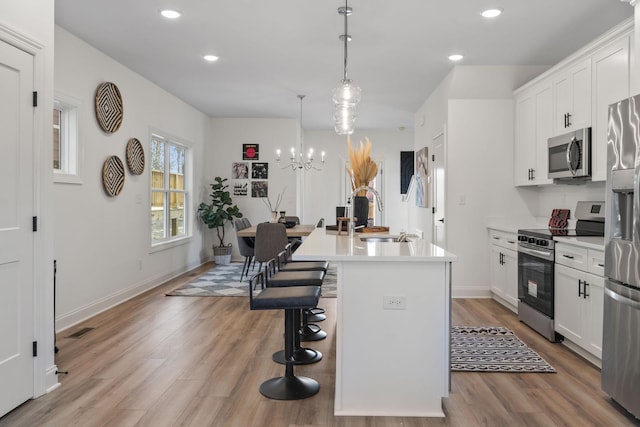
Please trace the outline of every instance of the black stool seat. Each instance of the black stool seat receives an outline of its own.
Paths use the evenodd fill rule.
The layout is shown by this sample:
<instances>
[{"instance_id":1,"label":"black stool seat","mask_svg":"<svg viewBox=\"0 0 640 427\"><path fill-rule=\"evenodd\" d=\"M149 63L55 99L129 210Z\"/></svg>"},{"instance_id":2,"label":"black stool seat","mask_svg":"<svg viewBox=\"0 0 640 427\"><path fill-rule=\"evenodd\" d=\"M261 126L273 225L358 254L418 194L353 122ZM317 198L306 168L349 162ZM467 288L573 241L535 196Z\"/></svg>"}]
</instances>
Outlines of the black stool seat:
<instances>
[{"instance_id":1,"label":"black stool seat","mask_svg":"<svg viewBox=\"0 0 640 427\"><path fill-rule=\"evenodd\" d=\"M329 262L325 261L290 261L280 265L279 271L313 271L317 270L326 272L329 266Z\"/></svg>"},{"instance_id":2,"label":"black stool seat","mask_svg":"<svg viewBox=\"0 0 640 427\"><path fill-rule=\"evenodd\" d=\"M317 305L320 294L320 288L317 286L293 286L291 287L268 287L262 290L260 294L253 296L251 303L251 310L257 310L286 309L297 309L312 308Z\"/></svg>"},{"instance_id":3,"label":"black stool seat","mask_svg":"<svg viewBox=\"0 0 640 427\"><path fill-rule=\"evenodd\" d=\"M321 286L325 275L324 271L279 271L271 275L267 279L267 287L287 287L294 286L292 287Z\"/></svg>"}]
</instances>

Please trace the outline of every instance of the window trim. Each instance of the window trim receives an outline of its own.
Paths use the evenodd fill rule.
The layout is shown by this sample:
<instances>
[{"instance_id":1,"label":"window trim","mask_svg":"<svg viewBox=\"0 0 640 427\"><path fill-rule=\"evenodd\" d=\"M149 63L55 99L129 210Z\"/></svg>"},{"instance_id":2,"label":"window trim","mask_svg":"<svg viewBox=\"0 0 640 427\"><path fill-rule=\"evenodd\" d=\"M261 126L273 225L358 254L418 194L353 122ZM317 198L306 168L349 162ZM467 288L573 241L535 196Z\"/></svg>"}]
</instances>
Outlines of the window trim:
<instances>
[{"instance_id":1,"label":"window trim","mask_svg":"<svg viewBox=\"0 0 640 427\"><path fill-rule=\"evenodd\" d=\"M54 95L54 108L59 106L63 113L61 118L61 127L63 131L60 136L60 149L65 151L65 161L67 165L67 171L62 171L55 169L51 165L53 173L53 182L61 184L71 184L82 185L84 181L84 147L80 133L80 114L82 103L79 99L67 94L56 91ZM66 120L66 127L62 122ZM76 171L70 173L69 170ZM62 134L66 131L66 135Z\"/></svg>"},{"instance_id":2,"label":"window trim","mask_svg":"<svg viewBox=\"0 0 640 427\"><path fill-rule=\"evenodd\" d=\"M193 145L183 139L153 128L150 132L148 150L149 154L147 157L149 160L148 169L149 171L147 188L149 192L149 199L148 212L151 212L154 188L152 188L152 166L151 145L153 139L161 140L167 143L184 148L185 152L184 167L184 225L185 231L183 235L156 240L153 239L153 223L150 215L149 226L149 231L150 253L158 252L170 248L188 243L192 238L193 221L191 217L191 203L193 179ZM163 192L175 192L177 191L166 188L162 188ZM168 227L167 222L164 227ZM165 153L165 159L168 159Z\"/></svg>"}]
</instances>

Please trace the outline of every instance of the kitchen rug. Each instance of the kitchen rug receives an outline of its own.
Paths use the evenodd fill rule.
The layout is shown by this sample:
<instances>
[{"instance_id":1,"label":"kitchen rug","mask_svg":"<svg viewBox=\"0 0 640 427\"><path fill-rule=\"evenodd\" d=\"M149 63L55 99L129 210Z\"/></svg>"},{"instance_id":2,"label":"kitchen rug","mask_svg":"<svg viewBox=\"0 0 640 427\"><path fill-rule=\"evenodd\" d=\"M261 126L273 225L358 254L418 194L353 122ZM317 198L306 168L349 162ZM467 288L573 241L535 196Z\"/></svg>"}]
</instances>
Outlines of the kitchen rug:
<instances>
[{"instance_id":1,"label":"kitchen rug","mask_svg":"<svg viewBox=\"0 0 640 427\"><path fill-rule=\"evenodd\" d=\"M523 373L527 372L556 373L555 369L551 366L541 357L524 343L508 328L500 327L486 327L452 326L451 331L451 371L498 372Z\"/></svg>"},{"instance_id":2,"label":"kitchen rug","mask_svg":"<svg viewBox=\"0 0 640 427\"><path fill-rule=\"evenodd\" d=\"M243 263L233 263L225 265L216 265L210 270L194 279L190 282L170 291L165 294L168 296L249 296L249 279L257 270L257 265L254 272L249 271L249 278L245 277L240 282L240 278L243 267ZM337 281L336 266L331 263L322 284L321 291L321 297L336 297L336 285Z\"/></svg>"}]
</instances>

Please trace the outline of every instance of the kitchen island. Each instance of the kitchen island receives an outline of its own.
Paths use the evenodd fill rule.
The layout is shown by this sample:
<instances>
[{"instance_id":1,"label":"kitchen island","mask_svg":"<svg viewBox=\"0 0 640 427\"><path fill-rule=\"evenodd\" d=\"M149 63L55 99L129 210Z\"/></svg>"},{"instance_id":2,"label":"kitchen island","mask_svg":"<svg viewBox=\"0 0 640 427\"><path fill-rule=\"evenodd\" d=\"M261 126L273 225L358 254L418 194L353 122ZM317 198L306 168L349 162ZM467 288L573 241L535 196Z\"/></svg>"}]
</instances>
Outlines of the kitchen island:
<instances>
[{"instance_id":1,"label":"kitchen island","mask_svg":"<svg viewBox=\"0 0 640 427\"><path fill-rule=\"evenodd\" d=\"M356 234L353 238L343 235L336 235L319 228L312 232L293 255L294 260L324 259L337 265L336 374L334 415L443 417L442 398L448 396L450 377L449 347L450 341L450 294L451 263L457 259L454 255L421 239L409 238L408 242L364 241L360 239L386 235Z\"/></svg>"}]
</instances>

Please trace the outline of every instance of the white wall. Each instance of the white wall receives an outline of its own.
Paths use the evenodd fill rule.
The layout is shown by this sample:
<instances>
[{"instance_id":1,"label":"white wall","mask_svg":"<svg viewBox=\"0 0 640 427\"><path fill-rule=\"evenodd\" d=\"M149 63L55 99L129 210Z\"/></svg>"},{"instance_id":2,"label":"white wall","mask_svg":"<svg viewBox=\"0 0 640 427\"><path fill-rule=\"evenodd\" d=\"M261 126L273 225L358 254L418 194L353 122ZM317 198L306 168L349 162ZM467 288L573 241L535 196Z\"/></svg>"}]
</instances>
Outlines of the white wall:
<instances>
[{"instance_id":1,"label":"white wall","mask_svg":"<svg viewBox=\"0 0 640 427\"><path fill-rule=\"evenodd\" d=\"M52 165L51 141L53 93L54 23L54 2L47 0L5 0L0 3L0 39L26 50L34 55L34 85L38 93L39 105L34 111L34 152L33 171L35 190L35 208L34 215L38 216L40 225L38 233L34 235L34 338L41 350L38 357L34 359L34 396L38 396L58 385L53 349L54 345L53 298L53 227L51 170L39 168L43 164Z\"/></svg>"},{"instance_id":2,"label":"white wall","mask_svg":"<svg viewBox=\"0 0 640 427\"><path fill-rule=\"evenodd\" d=\"M195 207L200 200L204 158L203 153L208 130L209 118L59 27L55 29L55 90L80 101L79 122L79 140L85 153L82 159L83 181L82 185L54 184L53 191L55 210L54 222L55 236L54 255L57 262L57 329L62 329L111 306L201 263L209 254L203 251L200 232L194 230L193 237L181 245L154 252L150 248L149 192L149 148L151 130L159 130L188 144L193 151L194 191L191 206ZM125 149L127 141L133 137L138 138L144 147L147 163L144 174L136 176L126 173L124 188L118 197L107 197L102 184L102 166L107 156L118 155L126 164ZM121 128L113 134L107 134L100 129L95 117L94 97L97 86L104 81L114 82L120 89L124 106L124 118ZM193 210L189 219L195 219Z\"/></svg>"},{"instance_id":3,"label":"white wall","mask_svg":"<svg viewBox=\"0 0 640 427\"><path fill-rule=\"evenodd\" d=\"M348 160L347 138L336 134L334 131L305 131L305 146L314 148L317 153L325 149L327 153L325 168L322 172L311 171L305 172L304 201L303 209L305 221L309 223L315 223L321 217L325 218L326 224L335 224L336 206L345 206L348 195L345 190L345 174L344 165ZM408 222L408 203L402 203L402 198L400 192L400 151L413 151L413 142L414 136L412 130L389 130L357 129L351 137L352 146L358 149L360 141L365 143L365 137L369 139L372 147L371 155L374 160L383 162L384 171L383 176L383 192L385 225L396 231L406 230Z\"/></svg>"}]
</instances>

